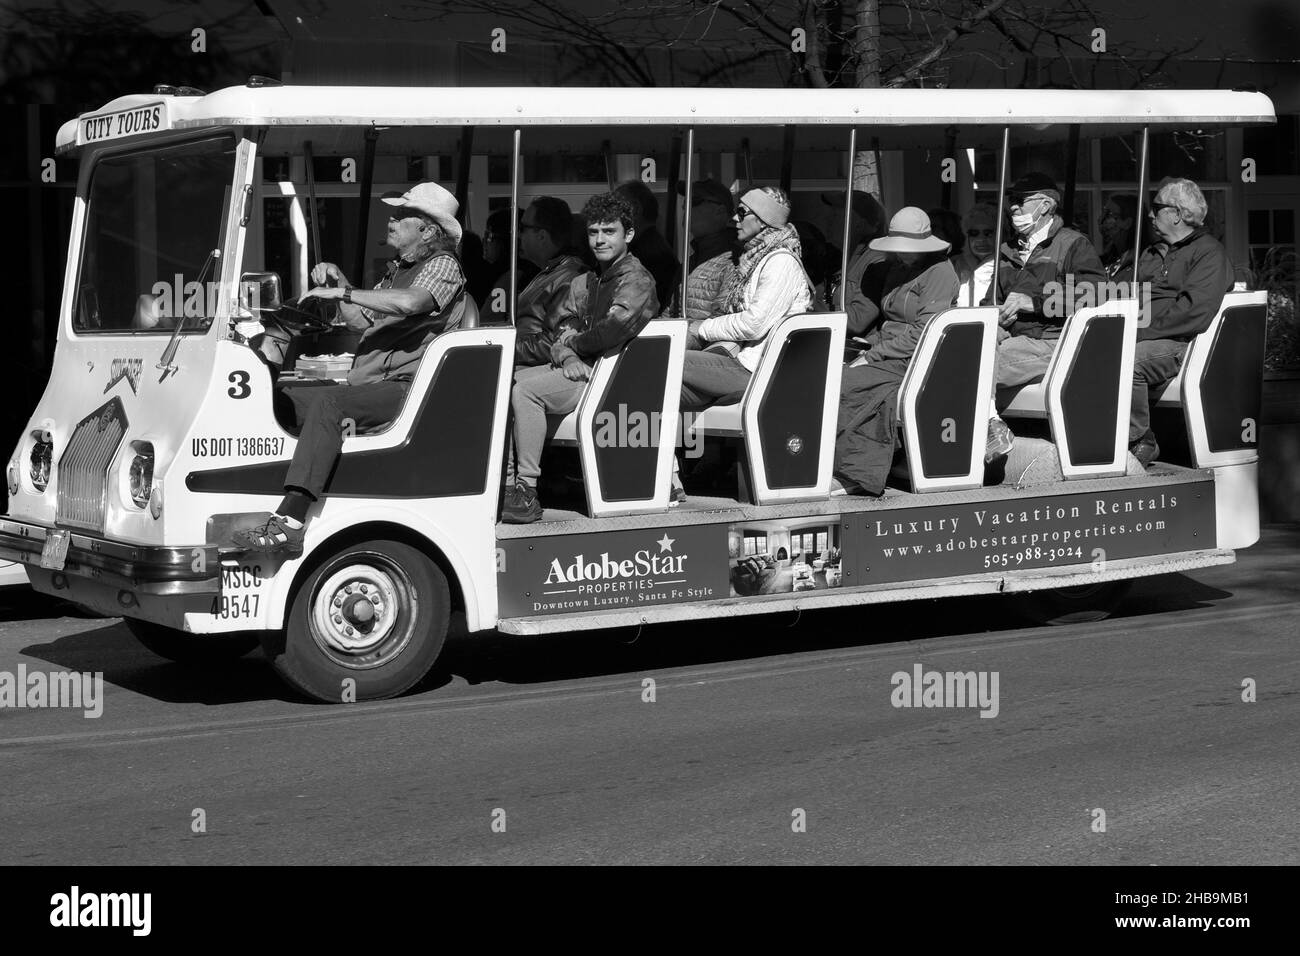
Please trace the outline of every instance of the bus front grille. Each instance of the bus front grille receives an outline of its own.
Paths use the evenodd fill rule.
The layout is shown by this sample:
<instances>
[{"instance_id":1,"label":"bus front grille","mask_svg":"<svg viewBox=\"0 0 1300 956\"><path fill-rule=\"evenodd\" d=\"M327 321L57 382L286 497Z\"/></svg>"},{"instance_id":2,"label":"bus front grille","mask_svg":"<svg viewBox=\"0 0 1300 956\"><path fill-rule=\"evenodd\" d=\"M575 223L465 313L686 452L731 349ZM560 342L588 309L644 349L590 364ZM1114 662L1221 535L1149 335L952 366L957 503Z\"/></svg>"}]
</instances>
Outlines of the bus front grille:
<instances>
[{"instance_id":1,"label":"bus front grille","mask_svg":"<svg viewBox=\"0 0 1300 956\"><path fill-rule=\"evenodd\" d=\"M107 495L108 469L126 432L127 422L121 400L115 397L79 422L59 461L56 524L102 531L104 527Z\"/></svg>"}]
</instances>

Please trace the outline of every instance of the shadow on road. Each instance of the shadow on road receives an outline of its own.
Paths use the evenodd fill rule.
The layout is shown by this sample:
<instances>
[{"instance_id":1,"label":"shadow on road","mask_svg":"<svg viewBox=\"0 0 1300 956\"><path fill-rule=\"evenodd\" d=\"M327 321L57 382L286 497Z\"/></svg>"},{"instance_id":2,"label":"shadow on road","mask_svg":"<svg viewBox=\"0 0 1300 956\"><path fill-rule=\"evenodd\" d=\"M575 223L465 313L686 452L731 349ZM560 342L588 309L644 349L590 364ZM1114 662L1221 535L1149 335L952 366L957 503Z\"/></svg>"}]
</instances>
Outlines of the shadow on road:
<instances>
[{"instance_id":1,"label":"shadow on road","mask_svg":"<svg viewBox=\"0 0 1300 956\"><path fill-rule=\"evenodd\" d=\"M1057 633L1056 629L1039 628L1017 616L1014 599L999 594L758 615L705 622L703 627L681 622L537 637L521 637L494 632L476 636L452 635L435 670L413 692L432 691L459 677L470 683L530 684L736 661L904 641L920 641L957 635L1012 631ZM1202 584L1180 573L1139 580L1110 620L1138 619L1151 615L1210 607L1233 596L1231 592Z\"/></svg>"},{"instance_id":2,"label":"shadow on road","mask_svg":"<svg viewBox=\"0 0 1300 956\"><path fill-rule=\"evenodd\" d=\"M688 622L535 637L518 637L493 632L472 636L465 632L463 614L453 617L452 631L436 668L410 692L416 694L437 691L459 678L470 684L498 683L522 685L739 661L851 647L1020 630L1029 635L1039 630L1016 617L1014 601L1004 596L989 595L760 615L696 623ZM258 650L218 668L197 669L163 660L141 646L119 620L104 620L104 625L22 648L21 653L69 670L103 672L105 682L160 701L216 706L262 700L305 701L278 679ZM1234 595L1178 574L1140 580L1112 618L1124 620L1212 606Z\"/></svg>"}]
</instances>

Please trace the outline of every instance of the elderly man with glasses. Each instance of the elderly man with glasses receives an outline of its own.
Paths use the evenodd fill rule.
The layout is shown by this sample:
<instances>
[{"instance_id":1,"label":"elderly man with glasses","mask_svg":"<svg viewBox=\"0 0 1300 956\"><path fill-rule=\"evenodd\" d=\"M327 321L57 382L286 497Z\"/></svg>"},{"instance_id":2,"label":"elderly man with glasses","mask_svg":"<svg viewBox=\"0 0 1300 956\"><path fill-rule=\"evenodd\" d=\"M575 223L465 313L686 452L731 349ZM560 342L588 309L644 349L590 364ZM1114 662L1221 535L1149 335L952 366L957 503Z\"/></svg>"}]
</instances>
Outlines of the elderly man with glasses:
<instances>
[{"instance_id":1,"label":"elderly man with glasses","mask_svg":"<svg viewBox=\"0 0 1300 956\"><path fill-rule=\"evenodd\" d=\"M1206 329L1221 307L1223 297L1233 284L1232 264L1222 245L1204 229L1207 203L1199 187L1188 179L1164 179L1146 211L1155 240L1139 257L1137 278L1150 292L1150 313L1140 318L1137 333L1129 438L1131 452L1146 468L1158 457L1159 448L1150 425L1150 393L1162 387L1178 373L1189 340Z\"/></svg>"}]
</instances>

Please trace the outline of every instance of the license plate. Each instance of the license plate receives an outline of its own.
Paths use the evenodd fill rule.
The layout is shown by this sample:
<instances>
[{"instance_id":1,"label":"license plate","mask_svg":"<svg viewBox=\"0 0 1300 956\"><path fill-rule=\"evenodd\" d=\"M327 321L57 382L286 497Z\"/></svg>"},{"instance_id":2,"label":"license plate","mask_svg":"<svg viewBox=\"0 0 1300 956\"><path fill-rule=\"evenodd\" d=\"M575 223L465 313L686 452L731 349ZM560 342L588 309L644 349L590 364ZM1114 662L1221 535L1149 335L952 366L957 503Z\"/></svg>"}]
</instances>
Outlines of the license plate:
<instances>
[{"instance_id":1,"label":"license plate","mask_svg":"<svg viewBox=\"0 0 1300 956\"><path fill-rule=\"evenodd\" d=\"M51 530L47 535L43 548L40 564L42 568L58 571L63 570L70 542L70 532L66 530Z\"/></svg>"}]
</instances>

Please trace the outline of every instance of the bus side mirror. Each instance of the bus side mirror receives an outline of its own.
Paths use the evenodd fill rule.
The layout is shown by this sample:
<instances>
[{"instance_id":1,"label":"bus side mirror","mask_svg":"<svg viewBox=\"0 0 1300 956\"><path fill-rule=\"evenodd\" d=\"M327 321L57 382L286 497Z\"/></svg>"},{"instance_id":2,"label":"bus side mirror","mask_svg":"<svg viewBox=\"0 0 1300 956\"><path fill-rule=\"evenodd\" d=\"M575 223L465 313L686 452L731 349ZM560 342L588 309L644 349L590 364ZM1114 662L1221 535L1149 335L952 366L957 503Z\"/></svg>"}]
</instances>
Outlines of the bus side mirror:
<instances>
[{"instance_id":1,"label":"bus side mirror","mask_svg":"<svg viewBox=\"0 0 1300 956\"><path fill-rule=\"evenodd\" d=\"M241 277L241 304L252 312L273 312L279 310L283 305L281 297L281 280L276 272L246 272Z\"/></svg>"}]
</instances>

